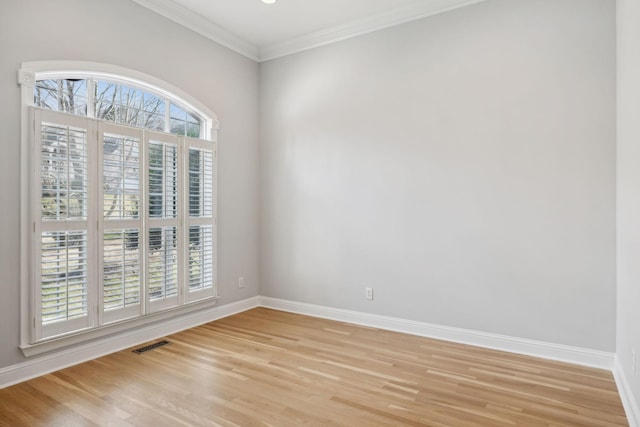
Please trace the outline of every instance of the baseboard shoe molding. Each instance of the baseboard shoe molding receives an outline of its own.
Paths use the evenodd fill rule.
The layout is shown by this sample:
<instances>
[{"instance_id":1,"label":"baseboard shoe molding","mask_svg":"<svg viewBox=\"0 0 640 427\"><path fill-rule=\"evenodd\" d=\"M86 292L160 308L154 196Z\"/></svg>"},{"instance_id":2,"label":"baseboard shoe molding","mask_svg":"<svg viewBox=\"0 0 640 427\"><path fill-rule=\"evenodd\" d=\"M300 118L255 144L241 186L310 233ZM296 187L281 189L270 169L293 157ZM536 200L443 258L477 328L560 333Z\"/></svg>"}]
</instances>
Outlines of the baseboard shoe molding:
<instances>
[{"instance_id":1,"label":"baseboard shoe molding","mask_svg":"<svg viewBox=\"0 0 640 427\"><path fill-rule=\"evenodd\" d=\"M293 301L261 296L258 302L262 307L344 322L431 338L438 339L531 356L608 370L612 371L615 355L611 353L533 340L519 338L427 323L397 318L304 303Z\"/></svg>"},{"instance_id":2,"label":"baseboard shoe molding","mask_svg":"<svg viewBox=\"0 0 640 427\"><path fill-rule=\"evenodd\" d=\"M242 312L259 306L259 297L254 297L243 300L214 307L210 309L167 320L138 329L102 339L23 362L0 369L0 389L21 382L58 370L112 353L149 341L153 340L197 326Z\"/></svg>"},{"instance_id":3,"label":"baseboard shoe molding","mask_svg":"<svg viewBox=\"0 0 640 427\"><path fill-rule=\"evenodd\" d=\"M638 404L640 396L634 396L633 392L618 358L616 357L614 362L614 366L612 371L618 390L620 396L625 410L630 427L640 427L640 408Z\"/></svg>"}]
</instances>

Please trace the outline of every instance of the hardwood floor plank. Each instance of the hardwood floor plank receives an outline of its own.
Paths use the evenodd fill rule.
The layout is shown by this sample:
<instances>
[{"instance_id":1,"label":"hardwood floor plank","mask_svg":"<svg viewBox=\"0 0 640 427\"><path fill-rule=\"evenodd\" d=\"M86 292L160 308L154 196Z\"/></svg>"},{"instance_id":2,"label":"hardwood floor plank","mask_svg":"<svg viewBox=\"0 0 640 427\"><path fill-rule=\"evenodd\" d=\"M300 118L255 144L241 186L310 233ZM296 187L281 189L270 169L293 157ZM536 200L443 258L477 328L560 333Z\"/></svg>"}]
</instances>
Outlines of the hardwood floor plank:
<instances>
[{"instance_id":1,"label":"hardwood floor plank","mask_svg":"<svg viewBox=\"0 0 640 427\"><path fill-rule=\"evenodd\" d=\"M73 426L77 425L164 426L345 426L628 426L611 372L524 356L266 309L258 308L167 337L171 344L140 354L133 354L131 349L119 352L0 390L0 426Z\"/></svg>"}]
</instances>

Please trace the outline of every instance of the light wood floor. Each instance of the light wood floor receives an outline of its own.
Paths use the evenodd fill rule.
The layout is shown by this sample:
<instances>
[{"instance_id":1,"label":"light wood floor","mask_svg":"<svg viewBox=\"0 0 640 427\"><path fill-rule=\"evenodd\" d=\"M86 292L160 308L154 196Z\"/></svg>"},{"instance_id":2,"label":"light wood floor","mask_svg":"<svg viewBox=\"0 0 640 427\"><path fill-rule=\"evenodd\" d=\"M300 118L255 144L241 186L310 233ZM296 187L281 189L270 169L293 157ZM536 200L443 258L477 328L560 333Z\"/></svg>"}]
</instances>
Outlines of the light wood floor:
<instances>
[{"instance_id":1,"label":"light wood floor","mask_svg":"<svg viewBox=\"0 0 640 427\"><path fill-rule=\"evenodd\" d=\"M0 390L0 426L72 426L76 425L153 426L327 426L558 426L562 425L601 426L628 425L615 384L609 372L302 316L259 308L170 336L171 344L139 355L126 350Z\"/></svg>"}]
</instances>

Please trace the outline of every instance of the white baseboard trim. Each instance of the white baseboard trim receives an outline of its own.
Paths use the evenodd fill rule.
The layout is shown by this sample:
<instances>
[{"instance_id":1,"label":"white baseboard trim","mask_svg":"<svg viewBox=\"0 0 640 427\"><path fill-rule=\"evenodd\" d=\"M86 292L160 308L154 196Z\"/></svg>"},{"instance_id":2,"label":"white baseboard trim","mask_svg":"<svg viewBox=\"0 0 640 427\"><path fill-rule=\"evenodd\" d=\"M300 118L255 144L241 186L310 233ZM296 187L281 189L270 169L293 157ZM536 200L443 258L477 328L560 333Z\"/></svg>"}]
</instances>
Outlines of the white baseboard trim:
<instances>
[{"instance_id":1,"label":"white baseboard trim","mask_svg":"<svg viewBox=\"0 0 640 427\"><path fill-rule=\"evenodd\" d=\"M640 396L635 397L623 369L618 358L616 358L612 372L617 385L618 391L622 401L630 427L640 427L640 408L638 404Z\"/></svg>"},{"instance_id":2,"label":"white baseboard trim","mask_svg":"<svg viewBox=\"0 0 640 427\"><path fill-rule=\"evenodd\" d=\"M360 312L260 296L220 306L216 306L208 310L164 321L114 336L106 338L0 369L0 389L5 387L58 370L184 330L258 307L262 307L355 324L477 346L571 363L614 371L615 354L611 353L476 331ZM631 421L638 419L638 408L620 369L616 378L625 407L629 414L631 426L636 426Z\"/></svg>"},{"instance_id":3,"label":"white baseboard trim","mask_svg":"<svg viewBox=\"0 0 640 427\"><path fill-rule=\"evenodd\" d=\"M513 337L459 328L438 325L404 319L359 312L261 296L258 302L262 307L344 322L431 338L466 344L503 351L548 359L608 370L612 370L615 356L613 353Z\"/></svg>"},{"instance_id":4,"label":"white baseboard trim","mask_svg":"<svg viewBox=\"0 0 640 427\"><path fill-rule=\"evenodd\" d=\"M58 370L156 339L200 325L248 310L259 306L259 297L254 297L244 300L219 306L215 306L210 309L163 321L127 332L61 351L0 369L0 389L21 382Z\"/></svg>"}]
</instances>

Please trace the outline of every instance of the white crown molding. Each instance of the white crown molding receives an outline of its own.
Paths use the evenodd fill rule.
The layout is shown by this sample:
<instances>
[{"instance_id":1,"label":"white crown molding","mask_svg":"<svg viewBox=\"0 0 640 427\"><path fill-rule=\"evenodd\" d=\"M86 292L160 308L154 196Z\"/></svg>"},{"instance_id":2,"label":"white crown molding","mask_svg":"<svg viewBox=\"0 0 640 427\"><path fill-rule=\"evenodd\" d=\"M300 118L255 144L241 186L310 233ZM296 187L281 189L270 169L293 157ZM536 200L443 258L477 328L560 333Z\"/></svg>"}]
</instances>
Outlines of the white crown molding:
<instances>
[{"instance_id":1,"label":"white crown molding","mask_svg":"<svg viewBox=\"0 0 640 427\"><path fill-rule=\"evenodd\" d=\"M218 43L247 57L255 61L259 61L259 51L258 47L251 44L233 34L198 14L190 10L180 6L171 0L132 0L132 1L165 17L193 31Z\"/></svg>"},{"instance_id":2,"label":"white crown molding","mask_svg":"<svg viewBox=\"0 0 640 427\"><path fill-rule=\"evenodd\" d=\"M266 61L322 46L398 25L449 11L466 6L482 2L487 0L420 0L384 13L370 16L345 24L326 29L283 42L264 46L260 50L260 62Z\"/></svg>"},{"instance_id":3,"label":"white crown molding","mask_svg":"<svg viewBox=\"0 0 640 427\"><path fill-rule=\"evenodd\" d=\"M131 331L70 348L0 369L0 389L21 382L55 371L150 341L226 317L249 310L258 306L259 302L258 296L216 307L187 315L169 319Z\"/></svg>"},{"instance_id":4,"label":"white crown molding","mask_svg":"<svg viewBox=\"0 0 640 427\"><path fill-rule=\"evenodd\" d=\"M616 382L619 394L621 398L627 417L630 427L640 427L640 408L638 404L640 396L634 396L633 391L625 374L625 372L620 364L620 360L616 357L614 364L613 371L614 378Z\"/></svg>"},{"instance_id":5,"label":"white crown molding","mask_svg":"<svg viewBox=\"0 0 640 427\"><path fill-rule=\"evenodd\" d=\"M132 1L251 59L258 62L262 62L344 40L386 28L481 2L487 0L417 0L408 5L383 13L370 16L342 25L333 27L286 41L258 47L235 35L198 14L180 6L172 0L132 0Z\"/></svg>"},{"instance_id":6,"label":"white crown molding","mask_svg":"<svg viewBox=\"0 0 640 427\"><path fill-rule=\"evenodd\" d=\"M261 296L259 300L260 306L273 309L344 322L431 338L443 340L513 353L537 357L607 370L611 371L614 363L614 353L600 351L545 342L452 327L366 313L304 303Z\"/></svg>"}]
</instances>

